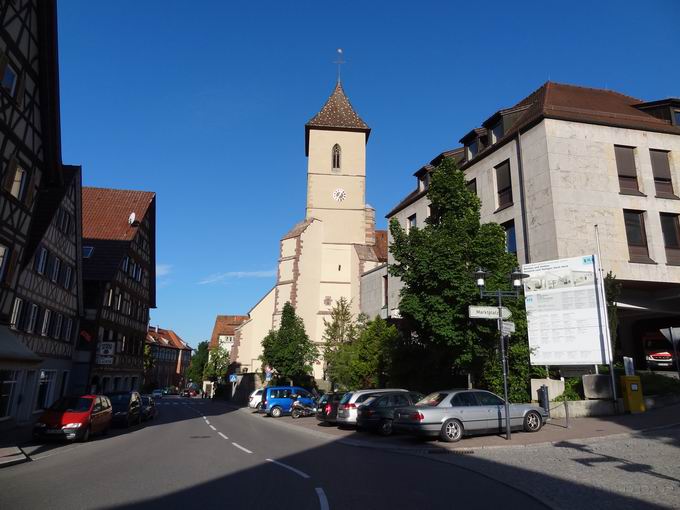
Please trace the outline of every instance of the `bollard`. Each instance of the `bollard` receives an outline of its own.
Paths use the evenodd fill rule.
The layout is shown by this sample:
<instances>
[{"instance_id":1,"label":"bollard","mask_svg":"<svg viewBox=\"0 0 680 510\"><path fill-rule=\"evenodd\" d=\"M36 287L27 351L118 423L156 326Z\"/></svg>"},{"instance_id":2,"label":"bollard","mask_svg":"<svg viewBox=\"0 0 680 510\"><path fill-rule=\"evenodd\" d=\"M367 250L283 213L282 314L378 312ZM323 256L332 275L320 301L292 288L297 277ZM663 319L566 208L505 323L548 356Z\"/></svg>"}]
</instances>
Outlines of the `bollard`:
<instances>
[{"instance_id":1,"label":"bollard","mask_svg":"<svg viewBox=\"0 0 680 510\"><path fill-rule=\"evenodd\" d=\"M542 385L539 390L539 404L547 413L550 418L550 404L548 387L546 385Z\"/></svg>"},{"instance_id":2,"label":"bollard","mask_svg":"<svg viewBox=\"0 0 680 510\"><path fill-rule=\"evenodd\" d=\"M565 400L564 403L565 410L566 426L567 429L570 428L569 421L569 415L568 404L568 400Z\"/></svg>"}]
</instances>

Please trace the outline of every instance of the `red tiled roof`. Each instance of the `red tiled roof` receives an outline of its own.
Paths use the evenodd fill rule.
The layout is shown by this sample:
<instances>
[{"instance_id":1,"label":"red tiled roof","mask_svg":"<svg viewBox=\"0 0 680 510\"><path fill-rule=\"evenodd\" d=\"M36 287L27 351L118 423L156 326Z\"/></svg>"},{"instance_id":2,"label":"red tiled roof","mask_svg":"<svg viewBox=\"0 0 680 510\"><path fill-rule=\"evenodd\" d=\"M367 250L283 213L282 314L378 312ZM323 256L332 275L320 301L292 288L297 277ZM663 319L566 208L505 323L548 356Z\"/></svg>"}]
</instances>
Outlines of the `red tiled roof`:
<instances>
[{"instance_id":1,"label":"red tiled roof","mask_svg":"<svg viewBox=\"0 0 680 510\"><path fill-rule=\"evenodd\" d=\"M341 83L338 82L333 92L323 107L306 125L307 127L334 128L343 128L361 130L371 130L368 126L359 116L355 111L344 92Z\"/></svg>"},{"instance_id":2,"label":"red tiled roof","mask_svg":"<svg viewBox=\"0 0 680 510\"><path fill-rule=\"evenodd\" d=\"M242 323L250 318L248 316L230 315L217 315L210 343L209 348L214 348L218 346L218 339L219 335L223 335L234 336L236 328Z\"/></svg>"},{"instance_id":3,"label":"red tiled roof","mask_svg":"<svg viewBox=\"0 0 680 510\"><path fill-rule=\"evenodd\" d=\"M163 347L166 347L185 350L191 350L191 347L178 336L174 331L155 327L150 327L146 339L146 344L157 344Z\"/></svg>"},{"instance_id":4,"label":"red tiled roof","mask_svg":"<svg viewBox=\"0 0 680 510\"><path fill-rule=\"evenodd\" d=\"M375 253L377 257L380 262L387 262L388 252L387 230L375 230L375 244L373 248Z\"/></svg>"},{"instance_id":5,"label":"red tiled roof","mask_svg":"<svg viewBox=\"0 0 680 510\"><path fill-rule=\"evenodd\" d=\"M99 239L123 241L131 241L138 230L129 223L130 214L134 212L137 220L142 221L155 196L153 192L82 187L82 207L83 239Z\"/></svg>"}]
</instances>

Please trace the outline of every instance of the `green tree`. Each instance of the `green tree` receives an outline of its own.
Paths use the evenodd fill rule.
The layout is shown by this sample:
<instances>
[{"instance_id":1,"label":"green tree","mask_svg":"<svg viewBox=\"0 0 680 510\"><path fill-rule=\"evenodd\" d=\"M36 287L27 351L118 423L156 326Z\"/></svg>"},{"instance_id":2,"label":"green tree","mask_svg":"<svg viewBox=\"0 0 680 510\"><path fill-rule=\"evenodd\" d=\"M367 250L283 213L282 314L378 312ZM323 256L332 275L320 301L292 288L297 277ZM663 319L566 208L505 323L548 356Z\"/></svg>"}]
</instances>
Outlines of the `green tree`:
<instances>
[{"instance_id":1,"label":"green tree","mask_svg":"<svg viewBox=\"0 0 680 510\"><path fill-rule=\"evenodd\" d=\"M282 311L281 322L278 330L273 330L262 340L263 352L260 357L262 364L271 366L279 378L290 381L294 384L300 384L307 383L312 373L314 363L318 357L318 350L306 333L302 319L295 314L295 308L287 301Z\"/></svg>"},{"instance_id":2,"label":"green tree","mask_svg":"<svg viewBox=\"0 0 680 510\"><path fill-rule=\"evenodd\" d=\"M192 357L186 374L187 380L196 383L200 386L203 379L204 368L208 360L209 344L208 340L199 343L197 348Z\"/></svg>"},{"instance_id":3,"label":"green tree","mask_svg":"<svg viewBox=\"0 0 680 510\"><path fill-rule=\"evenodd\" d=\"M399 336L399 332L394 325L390 325L380 317L376 317L375 319L367 323L360 333L356 341L352 344L351 349L352 356L350 362L351 375L354 383L353 387L374 388L385 385L389 377L391 361L391 355Z\"/></svg>"},{"instance_id":4,"label":"green tree","mask_svg":"<svg viewBox=\"0 0 680 510\"><path fill-rule=\"evenodd\" d=\"M336 383L341 379L347 378L344 373L347 369L346 349L343 350L343 347L355 341L361 328L355 320L350 308L350 302L342 296L331 309L330 320L324 319L324 323L325 329L323 337L324 341L323 352L326 371L326 374L331 383L331 388L334 389Z\"/></svg>"},{"instance_id":5,"label":"green tree","mask_svg":"<svg viewBox=\"0 0 680 510\"><path fill-rule=\"evenodd\" d=\"M230 361L228 352L223 347L219 346L209 350L208 360L204 367L203 378L213 382L217 382L225 378Z\"/></svg>"},{"instance_id":6,"label":"green tree","mask_svg":"<svg viewBox=\"0 0 680 510\"><path fill-rule=\"evenodd\" d=\"M152 350L150 345L145 344L143 354L144 385L146 389L151 389L158 382L152 379L152 375L153 369L155 365L155 360L153 356Z\"/></svg>"},{"instance_id":7,"label":"green tree","mask_svg":"<svg viewBox=\"0 0 680 510\"><path fill-rule=\"evenodd\" d=\"M480 266L488 271L487 289L508 288L507 276L517 264L516 257L506 251L505 231L496 223L480 223L480 200L467 186L464 175L453 160L446 158L431 174L428 196L432 213L422 229L413 228L407 233L394 218L390 224L390 231L394 241L390 248L396 262L390 266L390 274L399 277L404 284L399 308L407 329L411 331L400 343L398 347L409 354L410 358L395 352L395 374L405 373L405 364L422 367L418 383L411 386L425 391L461 383L461 376L471 374L475 383L484 381L484 372L489 369L491 359L497 356L498 338L496 322L486 320L472 320L468 318L468 305L482 302L472 273ZM523 365L528 358L528 346L524 329L519 328L509 353ZM522 323L524 317L523 304L509 300L507 304L513 311L513 321ZM528 385L528 378L522 384Z\"/></svg>"},{"instance_id":8,"label":"green tree","mask_svg":"<svg viewBox=\"0 0 680 510\"><path fill-rule=\"evenodd\" d=\"M619 356L618 333L618 315L617 302L621 294L621 284L616 278L612 271L609 271L604 279L604 283L609 326L612 345L612 356Z\"/></svg>"}]
</instances>

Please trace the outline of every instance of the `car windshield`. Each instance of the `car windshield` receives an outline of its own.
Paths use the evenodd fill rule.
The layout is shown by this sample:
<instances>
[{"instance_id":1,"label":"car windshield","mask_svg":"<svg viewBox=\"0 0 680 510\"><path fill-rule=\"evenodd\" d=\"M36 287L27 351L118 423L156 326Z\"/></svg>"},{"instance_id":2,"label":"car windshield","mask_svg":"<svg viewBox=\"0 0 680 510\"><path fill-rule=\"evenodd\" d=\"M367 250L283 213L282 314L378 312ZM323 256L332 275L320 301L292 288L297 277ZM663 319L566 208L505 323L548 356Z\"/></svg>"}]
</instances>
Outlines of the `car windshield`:
<instances>
[{"instance_id":1,"label":"car windshield","mask_svg":"<svg viewBox=\"0 0 680 510\"><path fill-rule=\"evenodd\" d=\"M340 404L344 404L348 402L351 398L353 394L352 392L347 392L349 393L345 393L345 394L340 401Z\"/></svg>"},{"instance_id":2,"label":"car windshield","mask_svg":"<svg viewBox=\"0 0 680 510\"><path fill-rule=\"evenodd\" d=\"M436 406L440 404L444 399L447 395L446 393L436 392L430 394L418 401L415 405L418 406Z\"/></svg>"},{"instance_id":3,"label":"car windshield","mask_svg":"<svg viewBox=\"0 0 680 510\"><path fill-rule=\"evenodd\" d=\"M671 346L670 342L664 339L658 338L650 339L645 340L645 348L652 350L671 350Z\"/></svg>"},{"instance_id":4,"label":"car windshield","mask_svg":"<svg viewBox=\"0 0 680 510\"><path fill-rule=\"evenodd\" d=\"M93 399L81 397L64 397L53 404L49 409L53 411L66 412L84 412L89 410Z\"/></svg>"}]
</instances>

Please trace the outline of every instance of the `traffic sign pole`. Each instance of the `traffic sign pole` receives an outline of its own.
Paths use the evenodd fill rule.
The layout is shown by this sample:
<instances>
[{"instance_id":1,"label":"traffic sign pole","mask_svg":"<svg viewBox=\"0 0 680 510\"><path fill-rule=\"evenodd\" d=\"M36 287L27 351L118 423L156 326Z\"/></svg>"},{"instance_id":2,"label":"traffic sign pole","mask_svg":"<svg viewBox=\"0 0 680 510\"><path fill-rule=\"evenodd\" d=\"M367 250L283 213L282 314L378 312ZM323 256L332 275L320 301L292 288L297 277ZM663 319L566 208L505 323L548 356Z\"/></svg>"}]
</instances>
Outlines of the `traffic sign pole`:
<instances>
[{"instance_id":1,"label":"traffic sign pole","mask_svg":"<svg viewBox=\"0 0 680 510\"><path fill-rule=\"evenodd\" d=\"M503 328L503 316L502 295L501 290L497 291L498 305L498 317L497 321L498 325L501 353L503 373L504 394L505 404L506 438L507 440L511 440L511 431L508 396L508 368L504 337Z\"/></svg>"}]
</instances>

